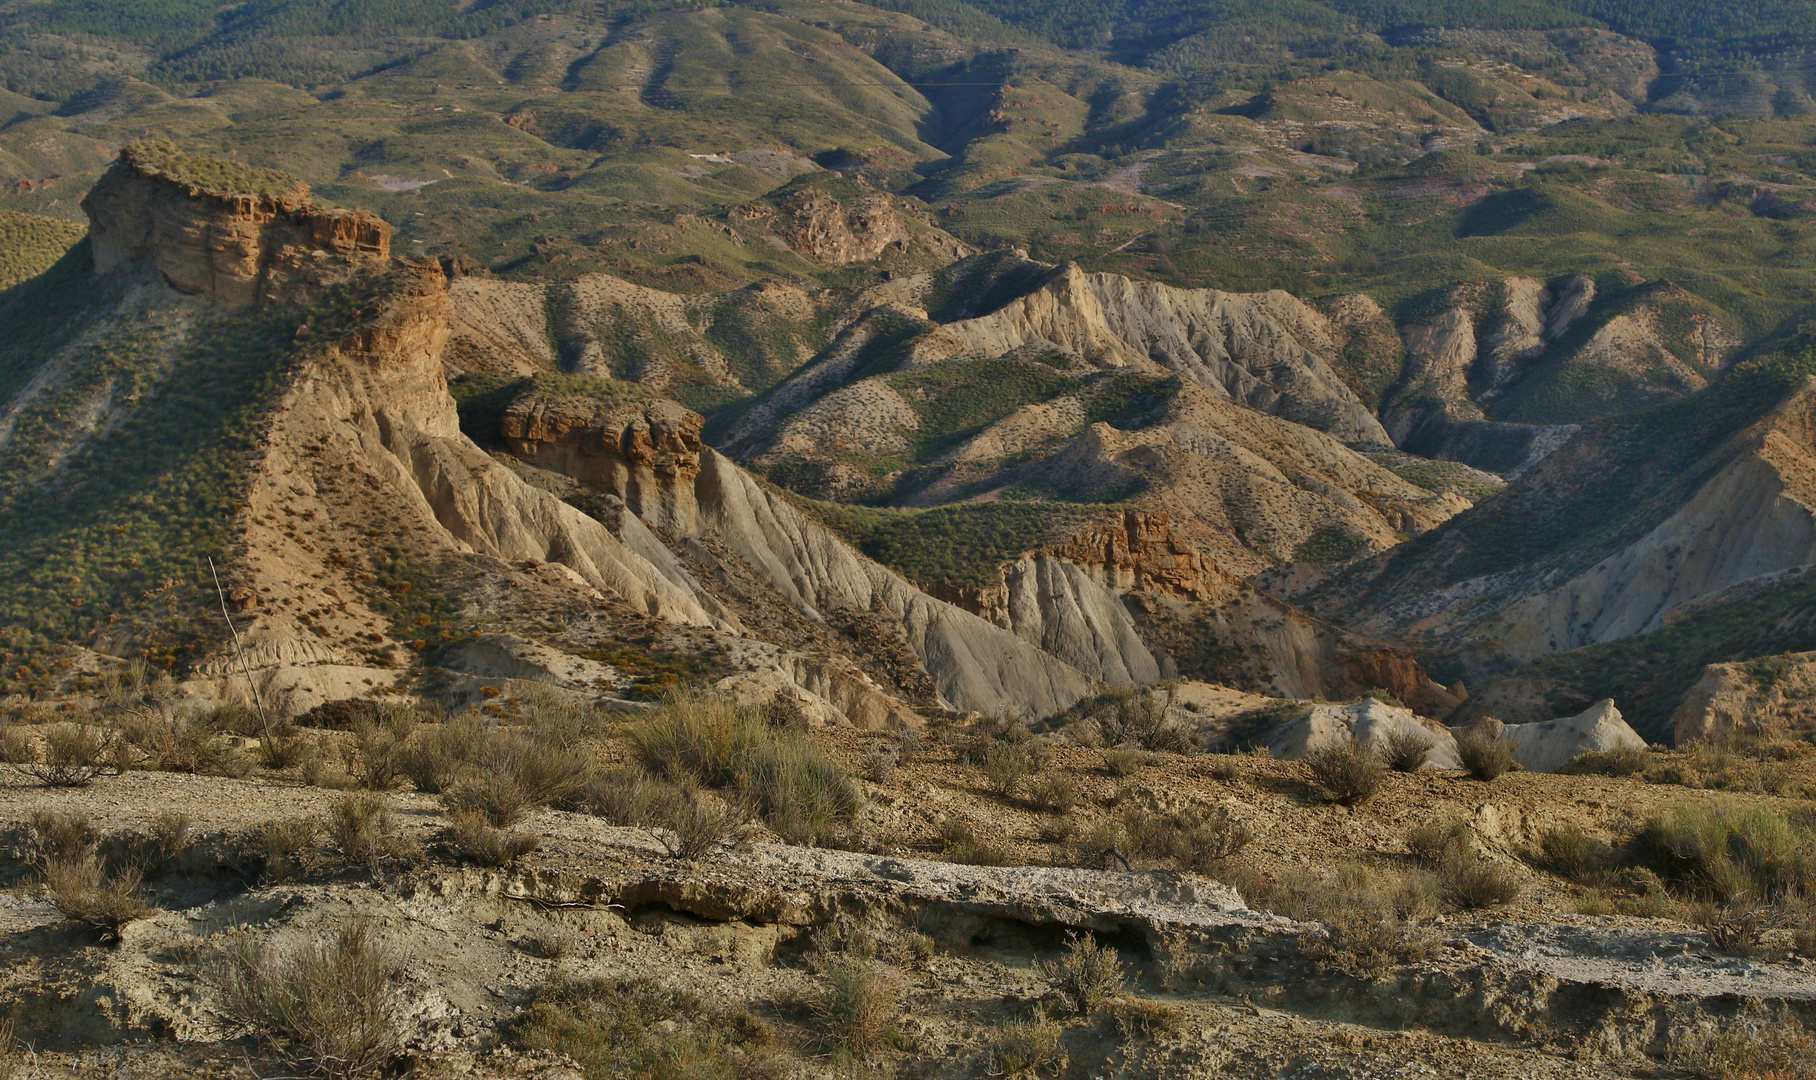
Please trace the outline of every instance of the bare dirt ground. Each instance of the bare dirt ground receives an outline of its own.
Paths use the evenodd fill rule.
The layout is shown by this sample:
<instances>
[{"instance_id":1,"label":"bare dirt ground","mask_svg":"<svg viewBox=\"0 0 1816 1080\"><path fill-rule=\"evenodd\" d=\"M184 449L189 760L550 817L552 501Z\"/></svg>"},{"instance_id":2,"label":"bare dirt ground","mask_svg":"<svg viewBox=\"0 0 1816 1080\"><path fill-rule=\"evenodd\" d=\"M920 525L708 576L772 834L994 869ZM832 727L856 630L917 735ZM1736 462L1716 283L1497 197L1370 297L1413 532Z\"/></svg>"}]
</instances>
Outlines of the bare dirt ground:
<instances>
[{"instance_id":1,"label":"bare dirt ground","mask_svg":"<svg viewBox=\"0 0 1816 1080\"><path fill-rule=\"evenodd\" d=\"M396 833L393 855L356 867L326 844L312 871L278 884L246 870L235 843L264 822L321 818L348 795L261 770L245 780L136 770L59 790L0 766L0 823L17 842L44 813L81 814L103 836L143 831L161 813L185 815L191 841L183 857L146 886L157 913L128 924L112 946L62 916L25 865L3 861L13 885L0 898L0 1001L12 1001L22 1043L16 1077L285 1075L222 1022L197 960L239 934L278 944L319 941L353 916L370 924L406 958L401 987L413 1076L579 1076L571 1061L512 1049L511 1023L551 979L650 976L763 1020L784 1052L785 1075L963 1077L1002 1074L992 1049L1008 1022L1054 1010L1052 981L1043 969L1078 931L1114 946L1135 999L1158 1010L1146 1028L1103 1015L1062 1019L1063 1063L1027 1075L1245 1078L1719 1076L1672 1057L1682 1047L1740 1025L1816 1012L1816 967L1798 955L1748 958L1718 953L1700 927L1639 914L1575 914L1595 892L1532 866L1544 830L1566 821L1617 842L1663 807L1717 798L1796 812L1801 797L1696 790L1628 778L1511 774L1487 784L1456 774L1391 775L1383 791L1353 809L1314 802L1303 764L1221 755L1148 755L1125 776L1112 775L1100 750L1051 747L1038 775L1070 779L1079 802L1064 815L1038 809L1026 793L1006 798L960 758L961 738L822 732L851 770L876 774L843 851L762 843L692 861L668 857L654 835L577 813L542 810L518 825L542 846L506 870L465 867L446 842L447 821L436 797L402 790L385 793ZM1318 963L1299 945L1316 927L1252 909L1221 877L1255 893L1291 874L1314 891L1352 865L1399 873L1415 865L1405 840L1412 827L1448 816L1471 824L1483 857L1516 869L1524 883L1516 899L1486 911L1445 911L1430 917L1431 949L1415 961L1363 979ZM856 927L878 942L902 981L898 1044L863 1061L828 1052L818 1039L811 1005L822 977L815 963ZM1254 840L1211 877L1136 860L1132 869L1091 867L1076 838L1097 823L1143 814L1202 815L1218 806L1248 825ZM608 738L597 749L608 767L626 759L624 743ZM994 866L966 865L980 836ZM323 744L347 740L344 733L311 732Z\"/></svg>"}]
</instances>

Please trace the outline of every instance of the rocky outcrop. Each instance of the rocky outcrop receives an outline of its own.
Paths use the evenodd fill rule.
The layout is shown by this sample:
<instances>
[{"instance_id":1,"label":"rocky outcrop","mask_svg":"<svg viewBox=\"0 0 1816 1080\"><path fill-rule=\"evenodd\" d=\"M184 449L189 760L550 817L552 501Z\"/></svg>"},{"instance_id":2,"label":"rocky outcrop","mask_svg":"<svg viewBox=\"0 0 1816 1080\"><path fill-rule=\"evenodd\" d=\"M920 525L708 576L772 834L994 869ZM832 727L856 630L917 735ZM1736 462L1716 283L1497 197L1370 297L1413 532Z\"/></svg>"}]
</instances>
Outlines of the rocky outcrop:
<instances>
[{"instance_id":1,"label":"rocky outcrop","mask_svg":"<svg viewBox=\"0 0 1816 1080\"><path fill-rule=\"evenodd\" d=\"M810 185L782 198L775 230L794 252L817 261L838 265L876 259L891 247L906 248L911 238L897 214L893 197L883 191L863 196L846 205L827 191Z\"/></svg>"},{"instance_id":2,"label":"rocky outcrop","mask_svg":"<svg viewBox=\"0 0 1816 1080\"><path fill-rule=\"evenodd\" d=\"M1626 722L1611 700L1603 699L1578 715L1562 719L1524 724L1504 725L1499 728L1499 738L1510 745L1520 766L1533 772L1555 772L1580 754L1618 750L1646 750L1647 744Z\"/></svg>"},{"instance_id":3,"label":"rocky outcrop","mask_svg":"<svg viewBox=\"0 0 1816 1080\"><path fill-rule=\"evenodd\" d=\"M230 305L246 305L315 282L344 269L349 261L389 256L390 226L371 212L316 207L306 185L271 171L184 156L168 143L130 143L82 202L91 223L91 242L96 268L104 273L126 264L150 262L173 289Z\"/></svg>"},{"instance_id":4,"label":"rocky outcrop","mask_svg":"<svg viewBox=\"0 0 1816 1080\"><path fill-rule=\"evenodd\" d=\"M1674 745L1681 747L1697 741L1720 739L1731 734L1770 735L1808 730L1816 721L1816 653L1804 652L1765 657L1742 663L1709 664L1670 717Z\"/></svg>"},{"instance_id":5,"label":"rocky outcrop","mask_svg":"<svg viewBox=\"0 0 1816 1080\"><path fill-rule=\"evenodd\" d=\"M1382 421L1395 446L1417 453L1428 453L1432 446L1441 441L1450 425L1484 418L1480 408L1470 398L1468 380L1478 352L1474 315L1468 308L1458 307L1449 309L1431 323L1411 325L1402 329L1407 352L1405 378L1382 410Z\"/></svg>"},{"instance_id":6,"label":"rocky outcrop","mask_svg":"<svg viewBox=\"0 0 1816 1080\"><path fill-rule=\"evenodd\" d=\"M1461 769L1454 735L1438 723L1415 716L1412 712L1370 698L1348 705L1316 704L1263 737L1271 757L1298 761L1327 748L1354 745L1383 760L1397 740L1418 739L1429 748L1422 769Z\"/></svg>"},{"instance_id":7,"label":"rocky outcrop","mask_svg":"<svg viewBox=\"0 0 1816 1080\"><path fill-rule=\"evenodd\" d=\"M694 520L693 481L699 470L701 417L674 402L630 392L615 400L545 393L532 384L502 415L499 433L520 458L621 498L632 512L663 533L687 530Z\"/></svg>"}]
</instances>

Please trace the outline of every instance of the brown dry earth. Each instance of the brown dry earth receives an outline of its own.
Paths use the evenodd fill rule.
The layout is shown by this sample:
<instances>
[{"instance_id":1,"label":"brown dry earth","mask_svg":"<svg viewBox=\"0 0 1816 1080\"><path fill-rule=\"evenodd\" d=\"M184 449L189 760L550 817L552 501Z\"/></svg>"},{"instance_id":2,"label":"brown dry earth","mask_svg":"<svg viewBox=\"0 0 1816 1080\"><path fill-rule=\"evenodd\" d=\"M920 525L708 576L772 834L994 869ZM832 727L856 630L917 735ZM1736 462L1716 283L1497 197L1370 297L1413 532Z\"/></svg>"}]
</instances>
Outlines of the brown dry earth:
<instances>
[{"instance_id":1,"label":"brown dry earth","mask_svg":"<svg viewBox=\"0 0 1816 1080\"><path fill-rule=\"evenodd\" d=\"M416 1076L577 1076L571 1065L505 1048L504 1027L552 976L651 976L772 1022L801 1076L880 1075L951 1078L987 1075L987 1044L1005 1021L1029 1014L1050 989L1034 963L1057 956L1068 932L1089 930L1118 950L1139 996L1175 1007L1165 1031L1122 1035L1106 1019L1075 1020L1066 1028L1067 1078L1213 1076L1251 1078L1689 1076L1661 1065L1660 1055L1744 1018L1816 1013L1816 966L1718 956L1698 929L1663 919L1570 915L1580 888L1520 863L1546 828L1567 821L1617 841L1657 808L1718 797L1795 810L1801 799L1697 791L1627 779L1514 774L1485 785L1456 774L1393 775L1382 793L1354 810L1313 804L1304 765L1242 757L1156 755L1132 777L1111 776L1098 750L1053 747L1044 771L1073 778L1081 795L1077 824L1129 811L1225 806L1257 834L1230 875L1252 881L1292 870L1410 866L1406 830L1441 815L1470 821L1488 858L1520 866L1529 881L1517 901L1491 912L1437 917L1441 946L1430 959L1371 982L1320 969L1298 953L1299 923L1249 910L1230 887L1172 870L1103 871L1072 866L1054 816L993 794L942 738L930 737L867 795L850 852L765 843L696 862L669 859L650 834L570 813L543 811L523 824L543 845L509 871L464 869L441 842L444 821L433 797L402 791L386 796L414 856L361 870L336 864L297 884L251 886L219 861L227 837L267 821L324 815L344 794L265 772L247 781L140 771L99 778L87 789L51 790L10 769L0 773L0 824L16 830L40 810L84 813L103 834L139 829L164 810L189 816L194 838L186 872L156 881L157 915L129 925L119 946L106 947L62 919L26 875L0 898L0 997L20 1004L20 1035L35 1047L23 1076L255 1076L252 1047L224 1036L190 959L238 932L285 945L319 939L350 916L364 916L409 957L404 992ZM817 987L805 954L834 927L863 924L885 941L926 934L933 948L901 960L907 1049L857 1067L818 1054L802 1006ZM957 817L1007 844L1013 867L982 867L939 861L947 822ZM895 738L854 732L824 733L854 771Z\"/></svg>"}]
</instances>

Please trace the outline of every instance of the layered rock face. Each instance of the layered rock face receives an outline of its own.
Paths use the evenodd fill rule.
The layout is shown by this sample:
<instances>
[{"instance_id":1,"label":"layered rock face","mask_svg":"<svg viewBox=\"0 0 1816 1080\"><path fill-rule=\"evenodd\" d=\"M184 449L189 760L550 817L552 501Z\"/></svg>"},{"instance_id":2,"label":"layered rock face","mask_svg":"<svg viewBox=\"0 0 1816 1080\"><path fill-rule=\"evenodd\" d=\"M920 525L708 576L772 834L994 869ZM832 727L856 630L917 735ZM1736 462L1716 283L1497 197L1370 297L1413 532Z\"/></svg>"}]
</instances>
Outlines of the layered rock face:
<instances>
[{"instance_id":1,"label":"layered rock face","mask_svg":"<svg viewBox=\"0 0 1816 1080\"><path fill-rule=\"evenodd\" d=\"M1731 734L1768 735L1808 729L1816 720L1816 653L1804 652L1765 657L1751 662L1708 664L1671 717L1674 745L1682 747L1696 741L1720 739Z\"/></svg>"},{"instance_id":2,"label":"layered rock face","mask_svg":"<svg viewBox=\"0 0 1816 1080\"><path fill-rule=\"evenodd\" d=\"M1647 744L1626 722L1611 700L1602 700L1576 716L1555 720L1523 724L1504 725L1499 728L1499 738L1512 746L1516 760L1528 771L1555 772L1579 755L1622 750L1646 750Z\"/></svg>"},{"instance_id":3,"label":"layered rock face","mask_svg":"<svg viewBox=\"0 0 1816 1080\"><path fill-rule=\"evenodd\" d=\"M209 177L198 179L185 167L191 160L155 143L130 145L82 202L91 222L91 239L96 268L104 272L122 265L149 261L174 290L231 305L252 304L274 290L291 288L353 260L389 257L390 225L367 211L320 208L315 206L306 186L294 181L280 190L254 194L208 186Z\"/></svg>"}]
</instances>

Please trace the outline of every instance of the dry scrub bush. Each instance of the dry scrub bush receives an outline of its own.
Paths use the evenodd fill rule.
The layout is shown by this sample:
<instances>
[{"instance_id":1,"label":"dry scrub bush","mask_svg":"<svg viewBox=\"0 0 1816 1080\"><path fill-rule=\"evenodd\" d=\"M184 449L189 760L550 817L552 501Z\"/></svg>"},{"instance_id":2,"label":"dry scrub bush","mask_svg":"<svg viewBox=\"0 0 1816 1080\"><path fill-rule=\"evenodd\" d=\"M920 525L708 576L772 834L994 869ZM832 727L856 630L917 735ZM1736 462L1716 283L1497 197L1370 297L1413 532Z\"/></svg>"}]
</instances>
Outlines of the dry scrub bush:
<instances>
[{"instance_id":1,"label":"dry scrub bush","mask_svg":"<svg viewBox=\"0 0 1816 1080\"><path fill-rule=\"evenodd\" d=\"M728 700L679 695L670 698L647 720L631 730L631 737L648 769L675 782L691 779L704 786L728 790L748 804L767 826L789 843L811 843L827 838L855 814L861 800L854 780L803 732L773 728L755 712Z\"/></svg>"},{"instance_id":2,"label":"dry scrub bush","mask_svg":"<svg viewBox=\"0 0 1816 1080\"><path fill-rule=\"evenodd\" d=\"M1037 809L1050 814L1066 814L1079 805L1080 797L1076 780L1067 773L1051 772L1036 779L1029 787L1029 800Z\"/></svg>"},{"instance_id":3,"label":"dry scrub bush","mask_svg":"<svg viewBox=\"0 0 1816 1080\"><path fill-rule=\"evenodd\" d=\"M773 1033L756 1017L713 1009L694 993L669 989L649 978L572 980L559 977L546 985L512 1027L511 1040L518 1049L548 1051L573 1057L589 1080L765 1080L782 1075Z\"/></svg>"},{"instance_id":4,"label":"dry scrub bush","mask_svg":"<svg viewBox=\"0 0 1816 1080\"><path fill-rule=\"evenodd\" d=\"M1253 839L1253 831L1223 806L1166 814L1154 813L1130 807L1123 815L1121 851L1126 857L1171 863L1181 869L1210 874L1217 872L1228 859L1240 853Z\"/></svg>"},{"instance_id":5,"label":"dry scrub bush","mask_svg":"<svg viewBox=\"0 0 1816 1080\"><path fill-rule=\"evenodd\" d=\"M1486 729L1476 728L1457 734L1456 741L1459 761L1471 777L1484 782L1493 781L1505 773L1517 768L1512 745Z\"/></svg>"},{"instance_id":6,"label":"dry scrub bush","mask_svg":"<svg viewBox=\"0 0 1816 1080\"><path fill-rule=\"evenodd\" d=\"M44 862L41 873L52 904L67 918L84 924L97 932L102 941L117 941L125 924L154 913L156 909L143 901L139 890L141 871L129 865L108 874L97 855L92 852L52 857Z\"/></svg>"},{"instance_id":7,"label":"dry scrub bush","mask_svg":"<svg viewBox=\"0 0 1816 1080\"><path fill-rule=\"evenodd\" d=\"M1648 750L1628 747L1614 750L1585 752L1577 755L1557 770L1560 774L1583 775L1604 775L1616 777L1628 777L1645 773L1649 769L1651 756Z\"/></svg>"},{"instance_id":8,"label":"dry scrub bush","mask_svg":"<svg viewBox=\"0 0 1816 1080\"><path fill-rule=\"evenodd\" d=\"M394 787L402 775L406 746L419 724L414 711L405 706L387 703L379 705L374 716L360 718L353 725L354 753L348 762L348 771L357 786L370 791L387 791Z\"/></svg>"},{"instance_id":9,"label":"dry scrub bush","mask_svg":"<svg viewBox=\"0 0 1816 1080\"><path fill-rule=\"evenodd\" d=\"M1120 778L1127 778L1136 774L1148 764L1148 754L1142 750L1126 747L1114 747L1101 752L1105 769L1113 776Z\"/></svg>"},{"instance_id":10,"label":"dry scrub bush","mask_svg":"<svg viewBox=\"0 0 1816 1080\"><path fill-rule=\"evenodd\" d=\"M985 1075L1013 1080L1032 1080L1045 1076L1060 1076L1070 1061L1062 1039L1064 1029L1061 1024L1038 1013L1030 1018L1016 1018L1002 1024L987 1045L984 1053Z\"/></svg>"},{"instance_id":11,"label":"dry scrub bush","mask_svg":"<svg viewBox=\"0 0 1816 1080\"><path fill-rule=\"evenodd\" d=\"M16 1033L16 1021L11 1017L0 1017L0 1080L18 1080L22 1075L18 1041Z\"/></svg>"},{"instance_id":12,"label":"dry scrub bush","mask_svg":"<svg viewBox=\"0 0 1816 1080\"><path fill-rule=\"evenodd\" d=\"M1816 1071L1816 1035L1795 1018L1786 1016L1749 1023L1739 1022L1725 1026L1714 1035L1692 1040L1668 1056L1673 1064L1690 1069L1694 1075L1712 1080L1808 1080Z\"/></svg>"},{"instance_id":13,"label":"dry scrub bush","mask_svg":"<svg viewBox=\"0 0 1816 1080\"><path fill-rule=\"evenodd\" d=\"M164 811L156 815L147 831L129 833L121 837L122 861L146 874L155 874L163 871L190 846L190 819L185 815L172 811Z\"/></svg>"},{"instance_id":14,"label":"dry scrub bush","mask_svg":"<svg viewBox=\"0 0 1816 1080\"><path fill-rule=\"evenodd\" d=\"M979 866L1005 866L1011 861L1008 851L995 834L980 830L970 821L958 818L950 818L942 826L943 857L950 862Z\"/></svg>"},{"instance_id":15,"label":"dry scrub bush","mask_svg":"<svg viewBox=\"0 0 1816 1080\"><path fill-rule=\"evenodd\" d=\"M313 873L320 863L317 841L320 826L314 818L289 819L264 822L246 840L250 860L257 865L257 878L270 883L284 883Z\"/></svg>"},{"instance_id":16,"label":"dry scrub bush","mask_svg":"<svg viewBox=\"0 0 1816 1080\"><path fill-rule=\"evenodd\" d=\"M1183 1009L1169 1003L1125 995L1113 1001L1105 1009L1115 1029L1124 1038L1142 1037L1151 1038L1166 1035L1178 1030L1183 1024L1186 1015Z\"/></svg>"},{"instance_id":17,"label":"dry scrub bush","mask_svg":"<svg viewBox=\"0 0 1816 1080\"><path fill-rule=\"evenodd\" d=\"M1481 909L1500 905L1515 899L1521 890L1522 882L1517 871L1483 857L1466 847L1454 847L1445 853L1437 868L1437 873L1447 898L1457 906L1468 909Z\"/></svg>"},{"instance_id":18,"label":"dry scrub bush","mask_svg":"<svg viewBox=\"0 0 1816 1080\"><path fill-rule=\"evenodd\" d=\"M822 1030L825 1041L834 1049L859 1059L871 1058L884 1049L900 1045L903 1041L896 1022L901 1013L903 986L900 975L884 966L857 957L846 957L833 961L821 975L819 993L811 1003L814 1016Z\"/></svg>"},{"instance_id":19,"label":"dry scrub bush","mask_svg":"<svg viewBox=\"0 0 1816 1080\"><path fill-rule=\"evenodd\" d=\"M1805 820L1795 821L1772 808L1728 803L1677 805L1653 816L1642 829L1636 847L1641 859L1666 881L1724 903L1740 900L1770 901L1816 889L1816 838Z\"/></svg>"},{"instance_id":20,"label":"dry scrub bush","mask_svg":"<svg viewBox=\"0 0 1816 1080\"><path fill-rule=\"evenodd\" d=\"M1383 749L1383 759L1387 767L1397 772L1408 773L1415 772L1423 767L1429 758L1433 748L1431 740L1421 732L1410 730L1395 730L1387 736Z\"/></svg>"},{"instance_id":21,"label":"dry scrub bush","mask_svg":"<svg viewBox=\"0 0 1816 1080\"><path fill-rule=\"evenodd\" d=\"M1471 850L1474 839L1473 829L1461 819L1451 816L1441 816L1428 821L1410 830L1406 838L1408 848L1425 866L1437 866L1456 849Z\"/></svg>"},{"instance_id":22,"label":"dry scrub bush","mask_svg":"<svg viewBox=\"0 0 1816 1080\"><path fill-rule=\"evenodd\" d=\"M1322 801L1355 807L1374 795L1384 783L1386 768L1378 757L1352 742L1323 747L1310 753L1305 760L1311 774L1314 791Z\"/></svg>"},{"instance_id":23,"label":"dry scrub bush","mask_svg":"<svg viewBox=\"0 0 1816 1080\"><path fill-rule=\"evenodd\" d=\"M1703 929L1714 947L1724 952L1739 956L1753 956L1760 952L1764 934L1768 926L1767 912L1749 903L1742 903L1732 905L1700 904L1693 913L1693 918Z\"/></svg>"},{"instance_id":24,"label":"dry scrub bush","mask_svg":"<svg viewBox=\"0 0 1816 1080\"><path fill-rule=\"evenodd\" d=\"M893 776L899 764L899 749L892 745L873 745L867 749L864 756L863 775L870 781L879 785L888 783Z\"/></svg>"},{"instance_id":25,"label":"dry scrub bush","mask_svg":"<svg viewBox=\"0 0 1816 1080\"><path fill-rule=\"evenodd\" d=\"M31 848L35 861L41 862L54 858L69 858L92 853L100 842L100 835L85 815L75 812L51 811L35 811L29 819Z\"/></svg>"},{"instance_id":26,"label":"dry scrub bush","mask_svg":"<svg viewBox=\"0 0 1816 1080\"><path fill-rule=\"evenodd\" d=\"M991 791L1006 799L1014 799L1020 792L1028 776L1036 769L1036 761L1025 745L984 738L980 746L978 767Z\"/></svg>"},{"instance_id":27,"label":"dry scrub bush","mask_svg":"<svg viewBox=\"0 0 1816 1080\"><path fill-rule=\"evenodd\" d=\"M1049 981L1055 994L1066 1009L1082 1017L1094 1013L1126 990L1128 978L1122 963L1112 948L1100 945L1091 934L1073 934L1068 936L1067 945L1057 959L1036 962L1036 971Z\"/></svg>"},{"instance_id":28,"label":"dry scrub bush","mask_svg":"<svg viewBox=\"0 0 1816 1080\"><path fill-rule=\"evenodd\" d=\"M476 720L470 717L446 721L441 724L420 729L416 737L398 756L398 769L415 790L429 794L441 794L457 781L462 771L478 754L486 729Z\"/></svg>"},{"instance_id":29,"label":"dry scrub bush","mask_svg":"<svg viewBox=\"0 0 1816 1080\"><path fill-rule=\"evenodd\" d=\"M1321 968L1339 971L1357 979L1374 980L1384 978L1398 968L1427 959L1436 949L1437 937L1429 928L1390 912L1375 910L1354 910L1333 913L1326 918L1320 930L1300 935L1301 954Z\"/></svg>"},{"instance_id":30,"label":"dry scrub bush","mask_svg":"<svg viewBox=\"0 0 1816 1080\"><path fill-rule=\"evenodd\" d=\"M236 1027L269 1039L286 1059L332 1080L350 1080L379 1074L402 1050L402 1021L394 985L403 974L399 956L365 922L351 920L342 924L330 941L308 943L285 955L243 936L232 941L201 974L217 989L222 1011Z\"/></svg>"},{"instance_id":31,"label":"dry scrub bush","mask_svg":"<svg viewBox=\"0 0 1816 1080\"><path fill-rule=\"evenodd\" d=\"M447 831L449 842L459 856L466 861L485 867L502 867L537 849L539 842L538 837L494 828L477 814L451 814Z\"/></svg>"},{"instance_id":32,"label":"dry scrub bush","mask_svg":"<svg viewBox=\"0 0 1816 1080\"><path fill-rule=\"evenodd\" d=\"M54 728L45 734L42 754L18 766L47 787L83 787L113 767L117 736L114 731L92 723L79 722Z\"/></svg>"},{"instance_id":33,"label":"dry scrub bush","mask_svg":"<svg viewBox=\"0 0 1816 1080\"><path fill-rule=\"evenodd\" d=\"M1128 746L1156 752L1189 753L1198 749L1189 732L1168 720L1168 711L1176 698L1176 686L1170 683L1159 688L1158 694L1152 687L1115 687L1073 708L1093 730L1097 744L1106 747Z\"/></svg>"},{"instance_id":34,"label":"dry scrub bush","mask_svg":"<svg viewBox=\"0 0 1816 1080\"><path fill-rule=\"evenodd\" d=\"M462 771L462 780L442 792L442 802L450 811L479 813L500 829L515 824L527 813L555 803L564 803L586 789L596 775L595 759L583 743L568 740L563 732L534 726L528 729L488 728L478 740L471 760Z\"/></svg>"},{"instance_id":35,"label":"dry scrub bush","mask_svg":"<svg viewBox=\"0 0 1816 1080\"><path fill-rule=\"evenodd\" d=\"M692 860L741 846L748 837L749 811L742 805L701 791L692 784L654 784L642 810L642 826L653 835L671 857Z\"/></svg>"},{"instance_id":36,"label":"dry scrub bush","mask_svg":"<svg viewBox=\"0 0 1816 1080\"><path fill-rule=\"evenodd\" d=\"M331 807L327 825L329 837L347 861L356 865L367 865L386 857L406 858L411 852L408 844L396 834L395 822L383 797L375 793L363 793L344 798Z\"/></svg>"},{"instance_id":37,"label":"dry scrub bush","mask_svg":"<svg viewBox=\"0 0 1816 1080\"><path fill-rule=\"evenodd\" d=\"M0 722L0 764L19 766L28 764L35 760L35 748L31 739L14 724L10 722Z\"/></svg>"},{"instance_id":38,"label":"dry scrub bush","mask_svg":"<svg viewBox=\"0 0 1816 1080\"><path fill-rule=\"evenodd\" d=\"M1587 881L1612 861L1613 852L1609 845L1591 836L1574 823L1551 827L1540 837L1540 853L1545 864L1562 877L1579 882Z\"/></svg>"},{"instance_id":39,"label":"dry scrub bush","mask_svg":"<svg viewBox=\"0 0 1816 1080\"><path fill-rule=\"evenodd\" d=\"M256 764L246 755L226 745L204 715L159 711L128 715L120 725L120 739L144 758L140 765L163 771L242 778L252 772Z\"/></svg>"}]
</instances>

